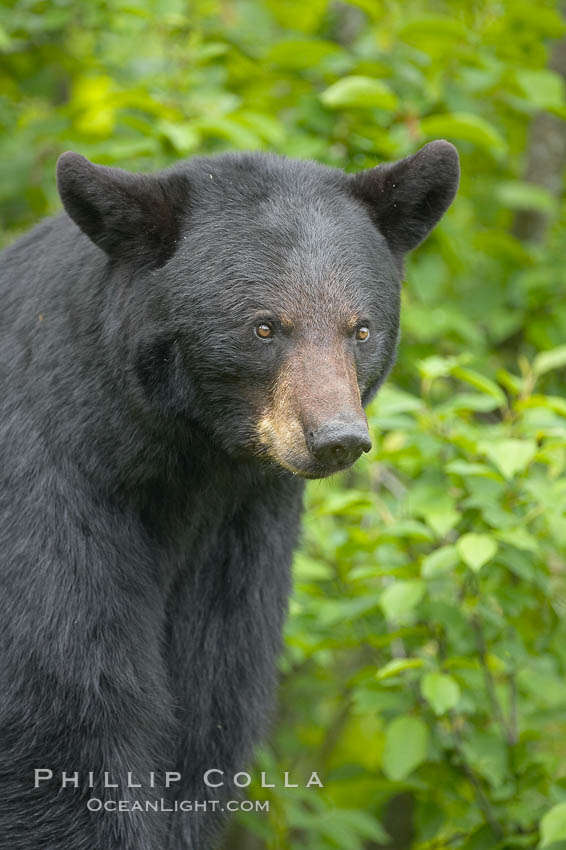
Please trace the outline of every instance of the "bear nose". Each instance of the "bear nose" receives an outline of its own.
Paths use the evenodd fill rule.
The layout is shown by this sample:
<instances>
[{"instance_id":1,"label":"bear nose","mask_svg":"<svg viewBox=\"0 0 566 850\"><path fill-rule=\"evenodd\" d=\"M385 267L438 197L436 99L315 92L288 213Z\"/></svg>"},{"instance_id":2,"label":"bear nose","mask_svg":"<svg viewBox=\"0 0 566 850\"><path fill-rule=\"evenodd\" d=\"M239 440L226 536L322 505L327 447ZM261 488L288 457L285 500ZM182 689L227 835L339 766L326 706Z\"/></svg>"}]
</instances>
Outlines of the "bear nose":
<instances>
[{"instance_id":1,"label":"bear nose","mask_svg":"<svg viewBox=\"0 0 566 850\"><path fill-rule=\"evenodd\" d=\"M351 464L364 452L368 452L371 448L371 442L366 423L357 421L354 422L339 420L325 424L315 431L310 431L306 439L311 452L318 462L328 468L338 469Z\"/></svg>"}]
</instances>

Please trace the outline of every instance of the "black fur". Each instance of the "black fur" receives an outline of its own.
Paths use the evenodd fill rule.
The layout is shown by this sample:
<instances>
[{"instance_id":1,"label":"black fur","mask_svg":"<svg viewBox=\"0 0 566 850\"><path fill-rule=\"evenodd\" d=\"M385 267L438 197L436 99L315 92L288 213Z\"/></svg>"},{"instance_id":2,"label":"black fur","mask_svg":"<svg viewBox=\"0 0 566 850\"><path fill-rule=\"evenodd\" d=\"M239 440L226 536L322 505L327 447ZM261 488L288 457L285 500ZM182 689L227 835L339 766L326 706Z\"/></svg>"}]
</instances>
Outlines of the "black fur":
<instances>
[{"instance_id":1,"label":"black fur","mask_svg":"<svg viewBox=\"0 0 566 850\"><path fill-rule=\"evenodd\" d=\"M260 455L255 423L280 367L283 350L260 344L251 331L257 310L284 310L299 318L324 357L325 336L340 309L370 315L376 332L356 361L360 390L367 401L389 372L398 336L400 255L423 238L451 202L457 184L457 158L450 145L436 143L402 164L355 177L314 164L257 154L226 155L184 162L158 175L142 176L94 166L73 153L61 157L57 178L66 213L42 223L3 253L0 275L0 849L6 850L207 850L214 845L224 814L89 813L88 797L126 800L231 798L234 790L207 791L201 778L208 768L222 768L228 775L248 768L253 746L266 730L276 683L275 669L290 586L289 570L301 513L302 481ZM58 780L34 786L34 769L80 772L80 789L60 789ZM183 772L183 781L167 791L161 781L165 770ZM101 788L101 771L108 771L119 789ZM125 788L128 770L143 788ZM87 788L88 770L96 773L96 788ZM150 770L158 775L156 788L147 787Z\"/></svg>"}]
</instances>

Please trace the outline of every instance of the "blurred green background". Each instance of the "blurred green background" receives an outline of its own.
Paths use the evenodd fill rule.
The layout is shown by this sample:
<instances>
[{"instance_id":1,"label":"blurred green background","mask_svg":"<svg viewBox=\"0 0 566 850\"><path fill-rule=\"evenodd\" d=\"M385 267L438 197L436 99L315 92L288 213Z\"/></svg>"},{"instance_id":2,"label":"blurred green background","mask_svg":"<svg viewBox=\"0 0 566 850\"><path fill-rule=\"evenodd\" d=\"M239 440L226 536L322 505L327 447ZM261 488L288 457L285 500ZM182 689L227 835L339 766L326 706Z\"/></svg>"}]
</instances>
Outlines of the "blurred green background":
<instances>
[{"instance_id":1,"label":"blurred green background","mask_svg":"<svg viewBox=\"0 0 566 850\"><path fill-rule=\"evenodd\" d=\"M263 149L322 161L352 171L406 155L432 138L445 137L458 145L463 169L460 196L433 237L409 259L404 292L403 332L398 365L369 412L375 449L346 475L310 486L302 550L297 557L277 722L255 770L302 783L317 769L325 789L250 788L250 798L270 800L270 814L240 814L225 841L229 850L310 850L566 848L566 300L564 170L566 163L566 28L563 8L551 0L462 0L453 3L418 0L285 0L4 0L0 12L0 206L3 245L59 206L54 185L54 160L65 149L77 150L98 162L149 171L191 154L235 149Z\"/></svg>"}]
</instances>

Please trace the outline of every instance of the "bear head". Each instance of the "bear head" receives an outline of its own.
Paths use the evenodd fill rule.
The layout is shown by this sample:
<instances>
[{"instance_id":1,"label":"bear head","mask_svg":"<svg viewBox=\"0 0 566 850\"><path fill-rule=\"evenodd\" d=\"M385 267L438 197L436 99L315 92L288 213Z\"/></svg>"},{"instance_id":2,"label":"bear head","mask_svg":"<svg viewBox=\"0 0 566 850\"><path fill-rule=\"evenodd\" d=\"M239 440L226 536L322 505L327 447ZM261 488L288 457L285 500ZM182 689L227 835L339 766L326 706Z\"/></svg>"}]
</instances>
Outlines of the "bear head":
<instances>
[{"instance_id":1,"label":"bear head","mask_svg":"<svg viewBox=\"0 0 566 850\"><path fill-rule=\"evenodd\" d=\"M400 291L404 255L426 237L453 201L460 176L457 150L446 141L435 141L402 160L351 175L316 163L257 153L195 158L151 176L95 165L75 153L62 154L58 163L58 188L67 214L100 250L108 288L129 293L123 302L136 321L118 322L129 390L149 422L176 422L176 434L196 428L220 450L307 478L320 478L347 467L372 446L363 409L384 380L394 361L399 329Z\"/></svg>"}]
</instances>

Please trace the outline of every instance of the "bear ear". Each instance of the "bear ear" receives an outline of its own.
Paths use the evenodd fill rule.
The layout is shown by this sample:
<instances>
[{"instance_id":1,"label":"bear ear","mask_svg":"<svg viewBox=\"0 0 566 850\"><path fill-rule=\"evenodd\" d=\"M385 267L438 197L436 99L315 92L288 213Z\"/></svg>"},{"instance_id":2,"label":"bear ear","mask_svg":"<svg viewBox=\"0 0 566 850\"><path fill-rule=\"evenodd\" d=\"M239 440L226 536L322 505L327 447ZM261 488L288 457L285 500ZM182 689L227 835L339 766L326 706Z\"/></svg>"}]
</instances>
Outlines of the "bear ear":
<instances>
[{"instance_id":1,"label":"bear ear","mask_svg":"<svg viewBox=\"0 0 566 850\"><path fill-rule=\"evenodd\" d=\"M395 163L385 164L360 172L352 177L352 188L355 196L366 204L376 225L388 242L393 254L402 255L414 248L429 234L453 201L458 187L460 170L457 150L450 142L439 140L428 144L415 154Z\"/></svg>"},{"instance_id":2,"label":"bear ear","mask_svg":"<svg viewBox=\"0 0 566 850\"><path fill-rule=\"evenodd\" d=\"M95 165L79 154L67 152L59 157L57 164L57 186L65 211L88 237L113 259L125 260L138 266L147 265L155 267L163 264L173 254L181 216L188 202L188 188L186 179L180 173L153 175L135 174L116 168Z\"/></svg>"}]
</instances>

